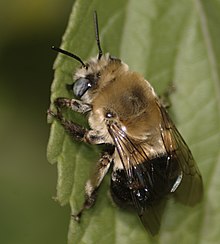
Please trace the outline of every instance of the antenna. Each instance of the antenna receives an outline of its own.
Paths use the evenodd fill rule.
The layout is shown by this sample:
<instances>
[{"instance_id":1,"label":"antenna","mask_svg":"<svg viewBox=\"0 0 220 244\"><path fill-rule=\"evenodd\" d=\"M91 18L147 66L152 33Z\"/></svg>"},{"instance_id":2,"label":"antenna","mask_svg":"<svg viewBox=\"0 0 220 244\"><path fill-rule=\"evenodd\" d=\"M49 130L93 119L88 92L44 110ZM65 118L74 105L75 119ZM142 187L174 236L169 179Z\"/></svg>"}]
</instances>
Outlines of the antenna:
<instances>
[{"instance_id":1,"label":"antenna","mask_svg":"<svg viewBox=\"0 0 220 244\"><path fill-rule=\"evenodd\" d=\"M73 58L81 63L83 67L87 67L86 66L82 60L77 56L74 54L67 51L54 46L51 47L51 48L56 51L66 55L72 58Z\"/></svg>"},{"instance_id":2,"label":"antenna","mask_svg":"<svg viewBox=\"0 0 220 244\"><path fill-rule=\"evenodd\" d=\"M98 20L97 13L98 12L94 11L94 22L95 32L95 36L98 48L99 53L98 55L98 59L100 59L103 53L101 48L99 36Z\"/></svg>"}]
</instances>

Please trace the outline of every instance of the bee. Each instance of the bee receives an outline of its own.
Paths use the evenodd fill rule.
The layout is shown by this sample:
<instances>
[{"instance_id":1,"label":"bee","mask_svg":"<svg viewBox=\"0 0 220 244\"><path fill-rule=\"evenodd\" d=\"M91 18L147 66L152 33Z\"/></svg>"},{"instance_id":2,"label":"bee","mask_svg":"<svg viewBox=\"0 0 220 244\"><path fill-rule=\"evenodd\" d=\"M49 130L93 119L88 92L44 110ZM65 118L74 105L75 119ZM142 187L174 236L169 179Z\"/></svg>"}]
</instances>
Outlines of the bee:
<instances>
[{"instance_id":1,"label":"bee","mask_svg":"<svg viewBox=\"0 0 220 244\"><path fill-rule=\"evenodd\" d=\"M172 196L181 203L192 206L202 200L203 190L202 178L190 150L169 116L165 107L149 82L138 73L129 70L128 65L107 53L103 54L100 42L97 15L94 11L95 34L98 50L98 56L90 59L85 63L77 56L65 50L55 47L51 47L55 50L71 57L81 63L81 67L77 69L74 75L73 93L77 99L60 97L56 98L54 102L56 112L49 108L48 114L57 120L74 140L91 144L103 144L107 145L96 165L95 175L87 181L85 188L85 201L79 212L73 216L79 221L84 210L91 207L95 204L98 188L112 165L111 183L110 190L112 198L116 204L122 207L129 206L135 209L146 229L153 235L157 234L160 228L161 217L167 197ZM82 114L87 114L90 129L84 128L73 121L67 120L63 115L63 107Z\"/></svg>"}]
</instances>

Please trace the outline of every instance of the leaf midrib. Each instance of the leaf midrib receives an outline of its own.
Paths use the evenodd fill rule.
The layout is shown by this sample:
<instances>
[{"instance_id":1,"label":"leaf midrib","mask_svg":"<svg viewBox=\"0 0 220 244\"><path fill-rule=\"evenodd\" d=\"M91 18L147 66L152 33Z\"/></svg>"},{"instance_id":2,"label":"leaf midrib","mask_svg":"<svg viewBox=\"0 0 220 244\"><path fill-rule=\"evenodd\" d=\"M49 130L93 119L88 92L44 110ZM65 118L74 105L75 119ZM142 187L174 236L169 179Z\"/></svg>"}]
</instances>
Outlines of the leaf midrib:
<instances>
[{"instance_id":1,"label":"leaf midrib","mask_svg":"<svg viewBox=\"0 0 220 244\"><path fill-rule=\"evenodd\" d=\"M213 45L212 41L210 37L211 36L210 33L208 26L207 16L206 16L201 0L195 0L195 4L198 11L199 18L201 27L201 30L204 38L204 42L206 46L207 54L210 65L211 74L213 78L212 80L214 87L215 96L217 100L218 112L218 113L220 116L220 80L218 72L217 63L217 58L215 54ZM218 117L219 122L220 120L219 116L220 117L219 115Z\"/></svg>"}]
</instances>

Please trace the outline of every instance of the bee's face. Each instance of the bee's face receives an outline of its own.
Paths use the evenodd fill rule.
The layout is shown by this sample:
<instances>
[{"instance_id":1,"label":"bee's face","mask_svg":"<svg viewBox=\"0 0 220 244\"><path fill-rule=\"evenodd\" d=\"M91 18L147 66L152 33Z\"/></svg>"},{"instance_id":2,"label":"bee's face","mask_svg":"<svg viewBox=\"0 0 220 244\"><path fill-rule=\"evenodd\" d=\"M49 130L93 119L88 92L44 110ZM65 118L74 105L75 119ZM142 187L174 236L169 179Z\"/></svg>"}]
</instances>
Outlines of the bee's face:
<instances>
[{"instance_id":1,"label":"bee's face","mask_svg":"<svg viewBox=\"0 0 220 244\"><path fill-rule=\"evenodd\" d=\"M85 66L83 66L77 70L74 76L75 82L73 88L74 95L84 101L90 103L94 98L99 91L110 82L112 81L112 77L114 76L114 72L120 68L123 67L123 69L127 69L127 65L123 64L122 64L121 60L113 57L108 54L106 54L99 58L92 58L87 62ZM106 73L107 75L109 77L106 77Z\"/></svg>"}]
</instances>

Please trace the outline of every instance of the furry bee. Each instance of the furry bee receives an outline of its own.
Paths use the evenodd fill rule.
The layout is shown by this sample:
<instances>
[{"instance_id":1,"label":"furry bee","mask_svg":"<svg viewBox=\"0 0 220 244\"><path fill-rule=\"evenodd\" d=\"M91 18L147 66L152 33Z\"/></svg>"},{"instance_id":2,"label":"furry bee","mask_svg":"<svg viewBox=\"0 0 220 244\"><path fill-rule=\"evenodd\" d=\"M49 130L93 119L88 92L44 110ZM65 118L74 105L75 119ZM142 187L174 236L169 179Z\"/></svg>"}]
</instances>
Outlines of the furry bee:
<instances>
[{"instance_id":1,"label":"furry bee","mask_svg":"<svg viewBox=\"0 0 220 244\"><path fill-rule=\"evenodd\" d=\"M192 206L201 200L203 193L202 177L190 151L187 145L171 120L166 110L150 83L139 74L130 70L127 64L109 54L103 54L100 43L97 16L94 12L95 35L99 52L97 57L92 58L85 63L77 56L62 49L56 47L52 49L69 56L81 63L81 67L77 69L74 76L73 93L78 99L71 99L60 97L54 101L56 112L51 109L48 110L48 114L56 119L61 124L74 140L94 144L104 144L109 145L97 163L95 174L87 183L85 187L85 201L83 207L74 217L79 220L84 210L94 206L98 189L104 177L112 164L111 185L110 189L113 200L120 206L131 206L136 210L142 222L146 228L153 235L158 233L160 226L160 221L167 197L171 194L178 201L184 204ZM74 122L65 119L62 112L63 107L80 113L88 115L89 130Z\"/></svg>"}]
</instances>

